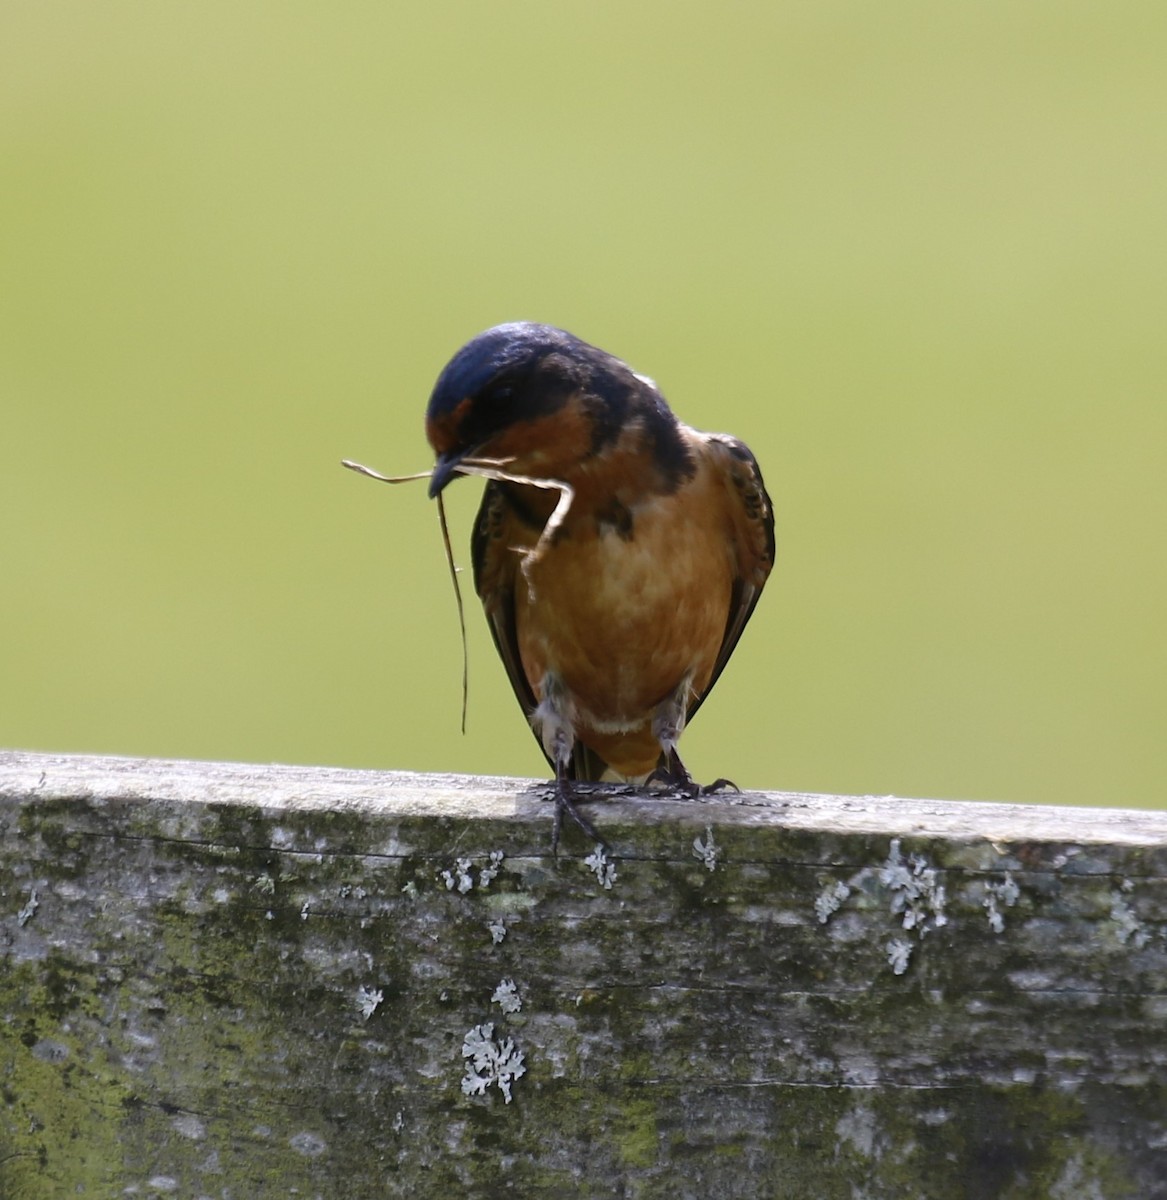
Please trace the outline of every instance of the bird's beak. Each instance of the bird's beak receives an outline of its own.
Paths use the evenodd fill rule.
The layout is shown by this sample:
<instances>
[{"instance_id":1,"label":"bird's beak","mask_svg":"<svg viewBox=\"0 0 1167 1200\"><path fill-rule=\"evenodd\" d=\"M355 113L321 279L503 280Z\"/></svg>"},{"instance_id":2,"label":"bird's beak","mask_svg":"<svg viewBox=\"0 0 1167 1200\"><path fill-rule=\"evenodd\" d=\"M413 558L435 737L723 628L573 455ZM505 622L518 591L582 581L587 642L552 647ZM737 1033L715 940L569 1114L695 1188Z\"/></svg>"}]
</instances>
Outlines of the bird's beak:
<instances>
[{"instance_id":1,"label":"bird's beak","mask_svg":"<svg viewBox=\"0 0 1167 1200\"><path fill-rule=\"evenodd\" d=\"M433 499L439 495L450 481L457 473L457 469L465 454L461 452L449 452L439 456L432 473L428 491L429 498Z\"/></svg>"}]
</instances>

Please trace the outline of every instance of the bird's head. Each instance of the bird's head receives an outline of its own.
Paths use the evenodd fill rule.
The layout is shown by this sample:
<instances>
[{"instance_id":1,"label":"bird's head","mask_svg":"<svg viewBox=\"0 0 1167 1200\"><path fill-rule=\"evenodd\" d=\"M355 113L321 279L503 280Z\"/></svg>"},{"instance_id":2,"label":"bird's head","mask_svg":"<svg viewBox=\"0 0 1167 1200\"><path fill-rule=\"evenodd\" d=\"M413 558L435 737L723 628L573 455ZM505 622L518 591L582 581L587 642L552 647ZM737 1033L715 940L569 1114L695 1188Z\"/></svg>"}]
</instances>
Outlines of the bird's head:
<instances>
[{"instance_id":1,"label":"bird's head","mask_svg":"<svg viewBox=\"0 0 1167 1200\"><path fill-rule=\"evenodd\" d=\"M606 424L619 418L612 405L644 385L625 363L560 329L536 323L520 322L496 326L476 336L456 353L437 379L426 413L426 435L438 458L429 488L431 498L443 490L463 460L473 457L509 460L507 470L523 475L545 477L560 473L596 450Z\"/></svg>"}]
</instances>

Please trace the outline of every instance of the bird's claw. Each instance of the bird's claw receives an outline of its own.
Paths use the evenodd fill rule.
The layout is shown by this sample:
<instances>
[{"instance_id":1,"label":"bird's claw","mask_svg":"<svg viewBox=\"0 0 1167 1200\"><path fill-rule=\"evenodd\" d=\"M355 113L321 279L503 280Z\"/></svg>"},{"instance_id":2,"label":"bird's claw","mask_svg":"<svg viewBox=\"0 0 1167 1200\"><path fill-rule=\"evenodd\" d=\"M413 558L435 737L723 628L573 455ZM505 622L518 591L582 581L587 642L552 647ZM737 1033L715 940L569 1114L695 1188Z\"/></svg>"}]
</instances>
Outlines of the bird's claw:
<instances>
[{"instance_id":1,"label":"bird's claw","mask_svg":"<svg viewBox=\"0 0 1167 1200\"><path fill-rule=\"evenodd\" d=\"M729 788L740 793L740 788L731 780L721 777L707 785L698 785L682 765L678 764L678 770L667 767L659 767L649 775L646 784L659 783L670 789L681 793L691 799L698 799Z\"/></svg>"},{"instance_id":2,"label":"bird's claw","mask_svg":"<svg viewBox=\"0 0 1167 1200\"><path fill-rule=\"evenodd\" d=\"M573 821L590 840L607 849L607 844L593 824L577 807L567 780L561 776L556 782L554 797L555 807L553 821L551 846L552 856L557 858L557 851L565 813Z\"/></svg>"},{"instance_id":3,"label":"bird's claw","mask_svg":"<svg viewBox=\"0 0 1167 1200\"><path fill-rule=\"evenodd\" d=\"M720 777L709 784L700 786L698 792L700 796L711 795L723 790L730 789L740 794L741 790L739 786L731 780L723 777Z\"/></svg>"}]
</instances>

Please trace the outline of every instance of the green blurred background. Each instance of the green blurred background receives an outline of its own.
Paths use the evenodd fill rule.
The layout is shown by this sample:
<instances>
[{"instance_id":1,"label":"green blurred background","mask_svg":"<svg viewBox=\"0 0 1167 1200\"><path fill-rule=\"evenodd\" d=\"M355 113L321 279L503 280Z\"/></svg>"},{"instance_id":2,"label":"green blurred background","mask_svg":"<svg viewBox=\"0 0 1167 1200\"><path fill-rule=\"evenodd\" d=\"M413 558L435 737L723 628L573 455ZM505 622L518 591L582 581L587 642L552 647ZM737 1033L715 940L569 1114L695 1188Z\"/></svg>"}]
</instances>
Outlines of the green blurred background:
<instances>
[{"instance_id":1,"label":"green blurred background","mask_svg":"<svg viewBox=\"0 0 1167 1200\"><path fill-rule=\"evenodd\" d=\"M469 594L471 689L468 735L459 735L460 645L435 515L421 485L390 490L341 470L343 455L394 473L428 468L422 413L436 374L460 344L485 326L521 317L561 324L655 377L684 420L744 437L761 460L779 517L779 565L734 661L684 741L691 770L757 787L1139 806L1167 804L1167 483L1167 7L1160 3L627 3L84 3L0 7L0 746L538 775L545 770ZM448 493L461 561L481 484L466 480Z\"/></svg>"}]
</instances>

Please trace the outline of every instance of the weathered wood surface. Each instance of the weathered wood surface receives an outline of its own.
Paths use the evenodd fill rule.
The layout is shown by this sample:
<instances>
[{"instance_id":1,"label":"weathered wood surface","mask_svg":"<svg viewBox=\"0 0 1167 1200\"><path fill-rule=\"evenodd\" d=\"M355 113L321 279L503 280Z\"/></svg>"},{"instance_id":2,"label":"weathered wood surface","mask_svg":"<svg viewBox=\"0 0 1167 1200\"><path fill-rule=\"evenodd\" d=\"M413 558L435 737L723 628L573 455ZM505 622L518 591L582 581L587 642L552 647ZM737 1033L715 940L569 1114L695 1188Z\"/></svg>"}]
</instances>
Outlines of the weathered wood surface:
<instances>
[{"instance_id":1,"label":"weathered wood surface","mask_svg":"<svg viewBox=\"0 0 1167 1200\"><path fill-rule=\"evenodd\" d=\"M0 1192L6 1200L88 1196L227 1198L545 1195L840 1198L1167 1197L1167 818L1165 814L753 793L701 802L631 796L597 800L591 811L610 844L616 875L606 889L570 828L557 866L548 856L550 812L545 785L515 780L7 753L0 756ZM468 1072L466 1035L487 1022L501 1062Z\"/></svg>"}]
</instances>

